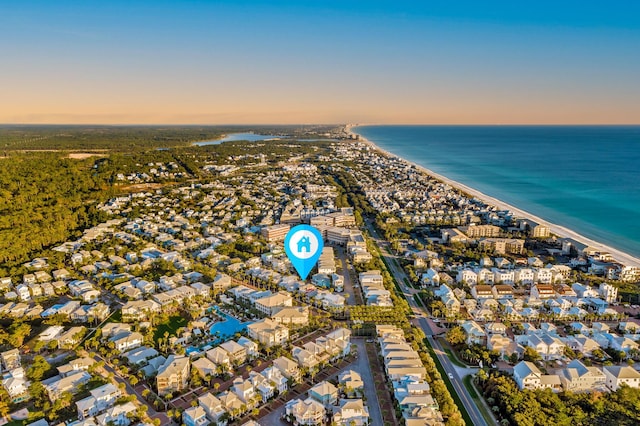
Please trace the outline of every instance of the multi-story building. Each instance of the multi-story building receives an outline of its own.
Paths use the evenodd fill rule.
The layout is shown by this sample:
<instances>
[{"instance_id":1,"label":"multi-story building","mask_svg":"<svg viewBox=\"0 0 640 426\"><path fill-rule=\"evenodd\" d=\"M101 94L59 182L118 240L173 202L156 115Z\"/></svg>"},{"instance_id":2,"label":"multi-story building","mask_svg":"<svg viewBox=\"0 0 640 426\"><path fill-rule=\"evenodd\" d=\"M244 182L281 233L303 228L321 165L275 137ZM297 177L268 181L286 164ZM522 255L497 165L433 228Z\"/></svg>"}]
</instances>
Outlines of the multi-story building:
<instances>
[{"instance_id":1,"label":"multi-story building","mask_svg":"<svg viewBox=\"0 0 640 426\"><path fill-rule=\"evenodd\" d=\"M479 245L480 250L490 251L496 254L522 254L524 251L524 240L518 239L492 238L481 239Z\"/></svg>"},{"instance_id":2,"label":"multi-story building","mask_svg":"<svg viewBox=\"0 0 640 426\"><path fill-rule=\"evenodd\" d=\"M187 388L190 371L190 362L188 357L182 356L170 355L165 362L159 369L157 375L157 390L159 395L163 395L174 392L179 392Z\"/></svg>"},{"instance_id":3,"label":"multi-story building","mask_svg":"<svg viewBox=\"0 0 640 426\"><path fill-rule=\"evenodd\" d=\"M262 344L267 347L278 345L281 345L287 341L289 337L289 329L285 326L281 325L270 319L267 318L248 325L247 327L250 338Z\"/></svg>"},{"instance_id":4,"label":"multi-story building","mask_svg":"<svg viewBox=\"0 0 640 426\"><path fill-rule=\"evenodd\" d=\"M261 235L269 242L275 242L284 241L287 234L291 228L289 224L279 224L265 227L261 229Z\"/></svg>"},{"instance_id":5,"label":"multi-story building","mask_svg":"<svg viewBox=\"0 0 640 426\"><path fill-rule=\"evenodd\" d=\"M494 237L499 237L502 231L500 227L493 225L472 225L470 226L462 227L459 229L469 237L474 238L483 237L487 238Z\"/></svg>"}]
</instances>

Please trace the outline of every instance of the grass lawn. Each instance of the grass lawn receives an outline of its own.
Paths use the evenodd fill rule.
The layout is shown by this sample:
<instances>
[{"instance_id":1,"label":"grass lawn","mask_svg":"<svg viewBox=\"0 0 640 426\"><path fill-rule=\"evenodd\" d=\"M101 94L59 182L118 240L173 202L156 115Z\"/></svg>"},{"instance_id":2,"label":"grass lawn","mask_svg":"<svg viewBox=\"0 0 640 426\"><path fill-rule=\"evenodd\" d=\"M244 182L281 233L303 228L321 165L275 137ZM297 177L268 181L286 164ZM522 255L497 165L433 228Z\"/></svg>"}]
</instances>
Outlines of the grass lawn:
<instances>
[{"instance_id":1,"label":"grass lawn","mask_svg":"<svg viewBox=\"0 0 640 426\"><path fill-rule=\"evenodd\" d=\"M433 348L427 338L425 338L424 342L428 350L430 355L433 359L438 370L449 392L455 403L458 407L464 420L467 425L474 425L467 411L460 398L453 387L449 378L434 351Z\"/></svg>"},{"instance_id":2,"label":"grass lawn","mask_svg":"<svg viewBox=\"0 0 640 426\"><path fill-rule=\"evenodd\" d=\"M156 342L159 338L164 337L165 332L168 332L169 336L176 335L176 330L181 327L186 327L188 322L186 318L178 315L169 318L168 322L162 323L158 325L154 334L154 339Z\"/></svg>"},{"instance_id":3,"label":"grass lawn","mask_svg":"<svg viewBox=\"0 0 640 426\"><path fill-rule=\"evenodd\" d=\"M450 348L443 346L445 352L453 364L459 367L465 368L469 367L468 366L459 361L455 355Z\"/></svg>"},{"instance_id":4,"label":"grass lawn","mask_svg":"<svg viewBox=\"0 0 640 426\"><path fill-rule=\"evenodd\" d=\"M112 313L109 318L112 322L121 322L122 320L122 313L121 309L118 309Z\"/></svg>"},{"instance_id":5,"label":"grass lawn","mask_svg":"<svg viewBox=\"0 0 640 426\"><path fill-rule=\"evenodd\" d=\"M487 411L487 407L483 403L482 398L477 392L472 382L472 376L467 376L463 378L463 383L465 387L468 391L472 399L481 412L482 416L488 424L494 424L495 420L491 413Z\"/></svg>"}]
</instances>

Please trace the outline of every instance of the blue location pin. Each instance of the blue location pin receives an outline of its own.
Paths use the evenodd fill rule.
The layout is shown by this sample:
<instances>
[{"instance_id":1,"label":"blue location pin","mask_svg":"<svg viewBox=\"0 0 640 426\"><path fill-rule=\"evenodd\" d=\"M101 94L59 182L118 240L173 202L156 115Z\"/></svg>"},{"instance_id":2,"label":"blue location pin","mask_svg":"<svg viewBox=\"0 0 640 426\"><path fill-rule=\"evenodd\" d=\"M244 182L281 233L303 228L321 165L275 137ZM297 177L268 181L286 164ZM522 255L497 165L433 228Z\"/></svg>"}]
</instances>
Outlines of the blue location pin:
<instances>
[{"instance_id":1,"label":"blue location pin","mask_svg":"<svg viewBox=\"0 0 640 426\"><path fill-rule=\"evenodd\" d=\"M299 225L292 228L287 234L284 241L285 252L303 281L305 280L310 272L316 264L322 252L323 246L323 241L321 233L314 227L307 225Z\"/></svg>"}]
</instances>

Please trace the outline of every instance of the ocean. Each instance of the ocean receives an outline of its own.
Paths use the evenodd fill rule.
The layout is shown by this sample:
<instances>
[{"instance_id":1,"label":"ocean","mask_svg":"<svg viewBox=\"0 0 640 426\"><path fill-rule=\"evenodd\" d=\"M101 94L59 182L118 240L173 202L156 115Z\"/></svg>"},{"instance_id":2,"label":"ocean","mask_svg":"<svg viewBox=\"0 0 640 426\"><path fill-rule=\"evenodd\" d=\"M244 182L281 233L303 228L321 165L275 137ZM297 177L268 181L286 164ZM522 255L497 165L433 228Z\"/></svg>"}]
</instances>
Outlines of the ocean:
<instances>
[{"instance_id":1,"label":"ocean","mask_svg":"<svg viewBox=\"0 0 640 426\"><path fill-rule=\"evenodd\" d=\"M640 258L640 126L360 126L351 129L385 150L521 209L550 222L573 230L584 236Z\"/></svg>"}]
</instances>

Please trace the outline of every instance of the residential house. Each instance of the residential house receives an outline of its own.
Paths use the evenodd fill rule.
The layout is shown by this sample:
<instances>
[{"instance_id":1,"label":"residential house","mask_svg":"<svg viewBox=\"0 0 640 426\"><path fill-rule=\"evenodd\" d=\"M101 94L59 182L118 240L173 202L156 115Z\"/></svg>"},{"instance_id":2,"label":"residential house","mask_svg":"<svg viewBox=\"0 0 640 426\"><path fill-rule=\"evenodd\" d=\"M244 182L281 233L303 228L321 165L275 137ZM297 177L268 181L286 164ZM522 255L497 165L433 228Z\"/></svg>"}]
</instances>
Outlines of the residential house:
<instances>
[{"instance_id":1,"label":"residential house","mask_svg":"<svg viewBox=\"0 0 640 426\"><path fill-rule=\"evenodd\" d=\"M631 366L604 366L602 371L605 376L605 385L612 391L616 391L620 386L625 385L634 388L640 388L640 373Z\"/></svg>"},{"instance_id":2,"label":"residential house","mask_svg":"<svg viewBox=\"0 0 640 426\"><path fill-rule=\"evenodd\" d=\"M96 361L92 358L88 357L81 357L70 361L66 364L57 367L58 373L63 377L65 377L81 371L88 371L91 366L95 364Z\"/></svg>"},{"instance_id":3,"label":"residential house","mask_svg":"<svg viewBox=\"0 0 640 426\"><path fill-rule=\"evenodd\" d=\"M310 370L316 367L320 362L313 352L311 352L303 348L297 346L293 346L291 350L291 354L298 363L301 368L305 369Z\"/></svg>"},{"instance_id":4,"label":"residential house","mask_svg":"<svg viewBox=\"0 0 640 426\"><path fill-rule=\"evenodd\" d=\"M288 389L288 383L287 379L278 368L274 366L270 366L261 372L264 377L275 385L276 390L277 389L278 393L282 393Z\"/></svg>"},{"instance_id":5,"label":"residential house","mask_svg":"<svg viewBox=\"0 0 640 426\"><path fill-rule=\"evenodd\" d=\"M480 285L476 285L471 288L471 294L474 298L478 300L486 298L493 298L494 296L493 292L492 287L491 285L482 285L478 284Z\"/></svg>"},{"instance_id":6,"label":"residential house","mask_svg":"<svg viewBox=\"0 0 640 426\"><path fill-rule=\"evenodd\" d=\"M5 370L12 370L16 368L20 367L21 363L20 352L18 349L13 349L0 353L0 359L2 362L2 368Z\"/></svg>"},{"instance_id":7,"label":"residential house","mask_svg":"<svg viewBox=\"0 0 640 426\"><path fill-rule=\"evenodd\" d=\"M24 284L20 284L15 288L15 292L17 293L19 298L24 301L27 301L31 299L31 295L28 286Z\"/></svg>"},{"instance_id":8,"label":"residential house","mask_svg":"<svg viewBox=\"0 0 640 426\"><path fill-rule=\"evenodd\" d=\"M79 371L64 377L54 376L54 378L46 380L42 382L50 400L54 401L60 397L65 392L77 393L80 389L81 385L88 382L91 378L91 375L85 371Z\"/></svg>"},{"instance_id":9,"label":"residential house","mask_svg":"<svg viewBox=\"0 0 640 426\"><path fill-rule=\"evenodd\" d=\"M543 375L537 367L532 362L522 361L514 366L513 371L514 379L520 389L533 389L550 388L555 391L560 390L561 382L558 375Z\"/></svg>"},{"instance_id":10,"label":"residential house","mask_svg":"<svg viewBox=\"0 0 640 426\"><path fill-rule=\"evenodd\" d=\"M254 304L256 309L261 312L265 315L270 316L277 312L278 308L287 306L290 307L292 306L292 297L287 293L283 292L279 292L268 296L257 299Z\"/></svg>"},{"instance_id":11,"label":"residential house","mask_svg":"<svg viewBox=\"0 0 640 426\"><path fill-rule=\"evenodd\" d=\"M505 358L510 355L514 353L521 353L522 348L510 338L504 335L496 334L490 335L487 339L487 349L496 351L500 353L503 358Z\"/></svg>"},{"instance_id":12,"label":"residential house","mask_svg":"<svg viewBox=\"0 0 640 426\"><path fill-rule=\"evenodd\" d=\"M86 331L85 327L78 326L76 327L72 327L68 330L58 335L55 340L56 340L59 348L68 349L72 349L75 345L79 343Z\"/></svg>"},{"instance_id":13,"label":"residential house","mask_svg":"<svg viewBox=\"0 0 640 426\"><path fill-rule=\"evenodd\" d=\"M228 353L229 361L234 365L240 365L246 362L247 355L246 348L243 346L232 340L230 340L219 345L220 348L224 350Z\"/></svg>"},{"instance_id":14,"label":"residential house","mask_svg":"<svg viewBox=\"0 0 640 426\"><path fill-rule=\"evenodd\" d=\"M310 397L321 403L326 407L336 404L338 396L338 389L331 383L326 381L322 381L311 388L308 392L309 397Z\"/></svg>"},{"instance_id":15,"label":"residential house","mask_svg":"<svg viewBox=\"0 0 640 426\"><path fill-rule=\"evenodd\" d=\"M229 353L219 346L206 352L206 357L215 364L222 367L228 371L231 371L232 367L232 363L230 358Z\"/></svg>"},{"instance_id":16,"label":"residential house","mask_svg":"<svg viewBox=\"0 0 640 426\"><path fill-rule=\"evenodd\" d=\"M231 277L225 274L220 273L217 274L212 283L212 287L214 292L216 293L224 291L232 285Z\"/></svg>"},{"instance_id":17,"label":"residential house","mask_svg":"<svg viewBox=\"0 0 640 426\"><path fill-rule=\"evenodd\" d=\"M112 337L123 332L131 332L131 325L122 323L109 322L103 326L102 331L102 335L105 337Z\"/></svg>"},{"instance_id":18,"label":"residential house","mask_svg":"<svg viewBox=\"0 0 640 426\"><path fill-rule=\"evenodd\" d=\"M116 405L108 409L102 414L101 414L96 417L97 423L101 426L113 425L116 426L127 426L131 424L131 420L130 420L128 415L136 410L136 405L131 402L126 403L121 405Z\"/></svg>"},{"instance_id":19,"label":"residential house","mask_svg":"<svg viewBox=\"0 0 640 426\"><path fill-rule=\"evenodd\" d=\"M224 409L227 413L233 417L240 415L246 407L244 404L234 392L226 391L219 394L218 397Z\"/></svg>"},{"instance_id":20,"label":"residential house","mask_svg":"<svg viewBox=\"0 0 640 426\"><path fill-rule=\"evenodd\" d=\"M219 423L226 411L220 400L215 396L209 392L207 392L198 397L198 405L204 409L207 419L211 422L215 423Z\"/></svg>"},{"instance_id":21,"label":"residential house","mask_svg":"<svg viewBox=\"0 0 640 426\"><path fill-rule=\"evenodd\" d=\"M252 359L259 356L259 348L258 344L247 338L243 336L236 340L238 344L244 347L246 354L247 358Z\"/></svg>"},{"instance_id":22,"label":"residential house","mask_svg":"<svg viewBox=\"0 0 640 426\"><path fill-rule=\"evenodd\" d=\"M30 396L28 390L30 383L27 379L23 367L18 367L9 371L2 376L2 384L8 395L12 403L17 404L29 399Z\"/></svg>"},{"instance_id":23,"label":"residential house","mask_svg":"<svg viewBox=\"0 0 640 426\"><path fill-rule=\"evenodd\" d=\"M493 297L498 300L503 299L513 299L514 295L513 287L511 285L503 284L498 284L492 287Z\"/></svg>"},{"instance_id":24,"label":"residential house","mask_svg":"<svg viewBox=\"0 0 640 426\"><path fill-rule=\"evenodd\" d=\"M210 360L206 357L202 357L192 362L192 368L196 369L196 370L202 378L206 378L208 376L215 376L217 373L217 365Z\"/></svg>"},{"instance_id":25,"label":"residential house","mask_svg":"<svg viewBox=\"0 0 640 426\"><path fill-rule=\"evenodd\" d=\"M248 379L257 393L260 397L262 403L265 403L275 395L275 391L276 387L274 383L273 383L262 374L254 371L250 371Z\"/></svg>"},{"instance_id":26,"label":"residential house","mask_svg":"<svg viewBox=\"0 0 640 426\"><path fill-rule=\"evenodd\" d=\"M568 336L562 340L564 341L567 346L575 352L580 353L587 356L592 356L592 352L597 349L601 349L601 346L593 339L582 334L572 336Z\"/></svg>"},{"instance_id":27,"label":"residential house","mask_svg":"<svg viewBox=\"0 0 640 426\"><path fill-rule=\"evenodd\" d=\"M580 361L576 359L571 361L565 368L560 370L559 374L563 388L568 391L576 392L598 390L604 388L606 380L605 374L598 367L587 367Z\"/></svg>"},{"instance_id":28,"label":"residential house","mask_svg":"<svg viewBox=\"0 0 640 426\"><path fill-rule=\"evenodd\" d=\"M338 379L339 385L344 392L347 396L352 397L362 393L364 389L364 384L360 375L360 374L353 370L345 370L338 375Z\"/></svg>"},{"instance_id":29,"label":"residential house","mask_svg":"<svg viewBox=\"0 0 640 426\"><path fill-rule=\"evenodd\" d=\"M312 398L307 398L306 400L294 399L287 402L285 406L285 415L291 419L297 425L311 426L322 425L326 416L326 411L324 406L320 403Z\"/></svg>"},{"instance_id":30,"label":"residential house","mask_svg":"<svg viewBox=\"0 0 640 426\"><path fill-rule=\"evenodd\" d=\"M521 268L516 270L515 271L515 282L525 285L532 285L535 281L535 274L533 270L529 268Z\"/></svg>"},{"instance_id":31,"label":"residential house","mask_svg":"<svg viewBox=\"0 0 640 426\"><path fill-rule=\"evenodd\" d=\"M364 426L369 424L370 417L368 409L363 403L362 399L340 399L338 406L334 410L333 421L342 426Z\"/></svg>"},{"instance_id":32,"label":"residential house","mask_svg":"<svg viewBox=\"0 0 640 426\"><path fill-rule=\"evenodd\" d=\"M507 330L507 328L504 323L498 322L493 322L485 324L485 329L488 335L489 334L496 334L505 335Z\"/></svg>"},{"instance_id":33,"label":"residential house","mask_svg":"<svg viewBox=\"0 0 640 426\"><path fill-rule=\"evenodd\" d=\"M185 426L204 426L209 424L210 422L204 409L199 405L194 406L196 407L190 407L184 410L182 414L182 421Z\"/></svg>"},{"instance_id":34,"label":"residential house","mask_svg":"<svg viewBox=\"0 0 640 426\"><path fill-rule=\"evenodd\" d=\"M122 308L122 316L123 320L147 320L155 314L161 312L161 305L150 299L148 300L138 300L128 301Z\"/></svg>"},{"instance_id":35,"label":"residential house","mask_svg":"<svg viewBox=\"0 0 640 426\"><path fill-rule=\"evenodd\" d=\"M233 382L231 389L238 397L249 409L253 408L256 404L259 398L256 393L256 390L251 380L249 379L245 380L241 377L236 377Z\"/></svg>"},{"instance_id":36,"label":"residential house","mask_svg":"<svg viewBox=\"0 0 640 426\"><path fill-rule=\"evenodd\" d=\"M308 306L301 306L299 307L282 307L276 308L274 312L271 316L271 319L278 323L288 325L292 325L303 326L309 323L309 310ZM343 296L335 295L341 297Z\"/></svg>"},{"instance_id":37,"label":"residential house","mask_svg":"<svg viewBox=\"0 0 640 426\"><path fill-rule=\"evenodd\" d=\"M137 332L122 332L115 335L108 340L113 343L118 351L123 352L128 350L134 348L141 346L144 339L141 333Z\"/></svg>"},{"instance_id":38,"label":"residential house","mask_svg":"<svg viewBox=\"0 0 640 426\"><path fill-rule=\"evenodd\" d=\"M465 333L466 337L466 344L484 344L486 337L486 333L482 329L482 328L477 322L468 320L469 321L464 321L461 325Z\"/></svg>"},{"instance_id":39,"label":"residential house","mask_svg":"<svg viewBox=\"0 0 640 426\"><path fill-rule=\"evenodd\" d=\"M535 299L547 299L555 297L555 293L554 289L552 285L544 284L538 284L531 287L531 297Z\"/></svg>"},{"instance_id":40,"label":"residential house","mask_svg":"<svg viewBox=\"0 0 640 426\"><path fill-rule=\"evenodd\" d=\"M526 344L536 350L544 360L560 359L564 354L564 349L565 345L559 338L546 333L540 333L536 335L528 335L527 337Z\"/></svg>"},{"instance_id":41,"label":"residential house","mask_svg":"<svg viewBox=\"0 0 640 426\"><path fill-rule=\"evenodd\" d=\"M301 373L297 362L283 356L282 356L273 360L273 366L277 368L281 373L285 377L295 382L299 382L301 378Z\"/></svg>"},{"instance_id":42,"label":"residential house","mask_svg":"<svg viewBox=\"0 0 640 426\"><path fill-rule=\"evenodd\" d=\"M90 391L90 396L76 402L78 414L78 418L82 420L88 417L95 416L113 406L117 400L121 395L119 388L110 383L104 385Z\"/></svg>"}]
</instances>

